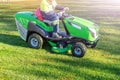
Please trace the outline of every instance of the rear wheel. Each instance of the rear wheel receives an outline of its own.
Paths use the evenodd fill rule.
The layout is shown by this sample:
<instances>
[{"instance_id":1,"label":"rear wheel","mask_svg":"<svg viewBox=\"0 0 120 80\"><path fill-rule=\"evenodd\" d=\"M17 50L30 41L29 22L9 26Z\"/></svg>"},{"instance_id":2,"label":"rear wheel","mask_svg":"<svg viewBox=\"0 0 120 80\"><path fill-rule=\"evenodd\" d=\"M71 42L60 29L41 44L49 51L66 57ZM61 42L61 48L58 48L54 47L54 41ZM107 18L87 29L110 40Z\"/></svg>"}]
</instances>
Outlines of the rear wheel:
<instances>
[{"instance_id":1,"label":"rear wheel","mask_svg":"<svg viewBox=\"0 0 120 80\"><path fill-rule=\"evenodd\" d=\"M33 48L37 49L42 48L43 44L43 40L41 36L35 33L33 33L33 34L29 36L28 41L28 45L32 48Z\"/></svg>"},{"instance_id":2,"label":"rear wheel","mask_svg":"<svg viewBox=\"0 0 120 80\"><path fill-rule=\"evenodd\" d=\"M83 57L85 55L86 51L86 47L83 43L79 42L75 44L72 46L72 55L76 57Z\"/></svg>"}]
</instances>

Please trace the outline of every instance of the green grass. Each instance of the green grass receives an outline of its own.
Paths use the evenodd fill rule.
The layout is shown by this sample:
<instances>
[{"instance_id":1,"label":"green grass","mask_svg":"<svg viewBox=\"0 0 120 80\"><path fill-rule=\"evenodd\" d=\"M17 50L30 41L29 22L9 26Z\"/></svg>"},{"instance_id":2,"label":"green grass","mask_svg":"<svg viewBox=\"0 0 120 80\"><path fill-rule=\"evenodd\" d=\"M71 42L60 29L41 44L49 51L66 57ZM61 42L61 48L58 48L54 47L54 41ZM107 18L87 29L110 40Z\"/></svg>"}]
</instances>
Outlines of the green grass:
<instances>
[{"instance_id":1,"label":"green grass","mask_svg":"<svg viewBox=\"0 0 120 80\"><path fill-rule=\"evenodd\" d=\"M104 0L76 0L79 2L75 2L75 0L67 0L69 1L61 0L57 2L61 4L62 5L70 7L70 9L69 13L70 13L76 16L91 20L98 24L100 27L100 36L101 38L96 48L94 49L88 49L86 55L82 58L78 58L72 57L72 55L68 53L64 54L54 54L50 52L50 49L44 46L44 48L40 50L33 49L29 48L27 44L20 38L18 33L16 27L13 15L17 12L20 11L34 11L36 7L39 7L39 4L37 0L32 0L34 1L15 2L7 3L0 3L0 80L57 80L55 79L62 80L120 80L120 37L120 26L119 28L120 22L120 17L119 19L120 13L120 3L113 3L109 1L105 3Z\"/></svg>"}]
</instances>

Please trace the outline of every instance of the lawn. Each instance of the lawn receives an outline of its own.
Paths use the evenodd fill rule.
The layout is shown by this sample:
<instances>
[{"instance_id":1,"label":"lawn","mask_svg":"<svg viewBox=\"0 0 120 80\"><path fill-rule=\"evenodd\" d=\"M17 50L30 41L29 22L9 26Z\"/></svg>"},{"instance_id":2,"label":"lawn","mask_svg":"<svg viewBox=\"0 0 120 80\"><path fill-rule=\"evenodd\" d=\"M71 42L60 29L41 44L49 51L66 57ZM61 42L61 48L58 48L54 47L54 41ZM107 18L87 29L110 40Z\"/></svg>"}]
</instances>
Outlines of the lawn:
<instances>
[{"instance_id":1,"label":"lawn","mask_svg":"<svg viewBox=\"0 0 120 80\"><path fill-rule=\"evenodd\" d=\"M76 0L59 0L58 3L64 6L68 6L70 9L69 13L74 15L80 17L90 20L96 23L100 26L100 36L101 38L96 48L94 49L88 49L86 54L83 58L79 58L73 57L70 53L62 54L56 54L51 52L49 48L49 47L44 46L44 48L38 50L29 48L27 44L20 38L18 33L16 27L13 15L17 12L22 11L34 11L38 6L39 8L39 0L32 0L28 1L12 1L8 3L4 2L0 2L0 80L120 80L120 1L119 3L115 2L113 4L112 0Z\"/></svg>"}]
</instances>

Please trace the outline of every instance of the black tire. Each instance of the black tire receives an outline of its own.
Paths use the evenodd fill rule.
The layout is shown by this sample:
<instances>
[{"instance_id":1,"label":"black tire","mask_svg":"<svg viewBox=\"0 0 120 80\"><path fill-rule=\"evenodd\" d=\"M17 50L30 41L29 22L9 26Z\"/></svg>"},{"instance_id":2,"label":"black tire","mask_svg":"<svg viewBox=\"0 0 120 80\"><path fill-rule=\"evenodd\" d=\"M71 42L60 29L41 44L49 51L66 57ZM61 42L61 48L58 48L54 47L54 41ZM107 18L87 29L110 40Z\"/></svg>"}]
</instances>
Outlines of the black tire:
<instances>
[{"instance_id":1,"label":"black tire","mask_svg":"<svg viewBox=\"0 0 120 80\"><path fill-rule=\"evenodd\" d=\"M72 46L72 55L76 57L83 57L85 55L86 51L86 47L83 43L79 42L75 44Z\"/></svg>"},{"instance_id":2,"label":"black tire","mask_svg":"<svg viewBox=\"0 0 120 80\"><path fill-rule=\"evenodd\" d=\"M43 40L41 36L35 33L34 33L30 35L28 39L28 43L29 47L37 49L42 48L43 44Z\"/></svg>"}]
</instances>

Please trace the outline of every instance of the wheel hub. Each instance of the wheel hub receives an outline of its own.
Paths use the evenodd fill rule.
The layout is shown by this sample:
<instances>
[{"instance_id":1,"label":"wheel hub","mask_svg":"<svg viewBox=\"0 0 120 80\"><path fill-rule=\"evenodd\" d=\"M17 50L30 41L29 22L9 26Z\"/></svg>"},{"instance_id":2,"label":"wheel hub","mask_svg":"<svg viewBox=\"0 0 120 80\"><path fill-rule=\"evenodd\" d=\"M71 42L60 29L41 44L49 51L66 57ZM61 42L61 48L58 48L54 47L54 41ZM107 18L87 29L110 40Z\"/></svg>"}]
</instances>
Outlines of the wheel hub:
<instances>
[{"instance_id":1,"label":"wheel hub","mask_svg":"<svg viewBox=\"0 0 120 80\"><path fill-rule=\"evenodd\" d=\"M75 48L74 53L78 55L81 55L82 52L80 48Z\"/></svg>"},{"instance_id":2,"label":"wheel hub","mask_svg":"<svg viewBox=\"0 0 120 80\"><path fill-rule=\"evenodd\" d=\"M38 41L36 38L32 38L31 40L31 44L33 47L37 47L39 42Z\"/></svg>"}]
</instances>

